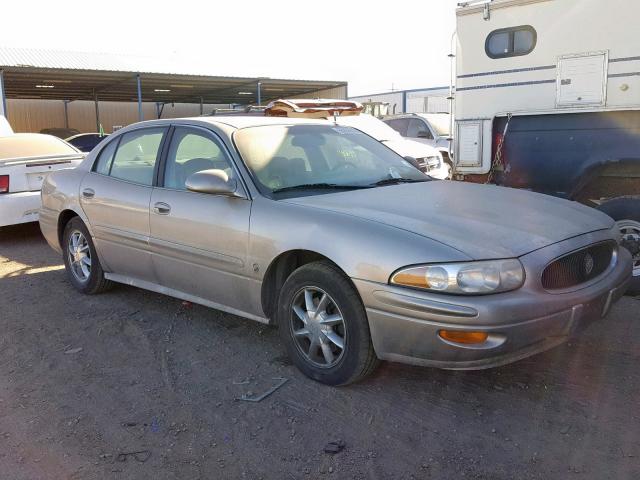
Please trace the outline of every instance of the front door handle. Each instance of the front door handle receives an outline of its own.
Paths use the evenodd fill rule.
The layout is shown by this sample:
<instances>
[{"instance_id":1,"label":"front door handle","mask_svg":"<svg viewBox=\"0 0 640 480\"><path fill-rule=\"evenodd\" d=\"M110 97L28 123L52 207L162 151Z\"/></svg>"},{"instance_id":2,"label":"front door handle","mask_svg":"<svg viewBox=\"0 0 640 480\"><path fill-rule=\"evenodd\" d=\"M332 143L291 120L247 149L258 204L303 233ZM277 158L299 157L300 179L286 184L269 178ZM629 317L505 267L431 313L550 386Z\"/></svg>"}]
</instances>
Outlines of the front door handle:
<instances>
[{"instance_id":1,"label":"front door handle","mask_svg":"<svg viewBox=\"0 0 640 480\"><path fill-rule=\"evenodd\" d=\"M95 192L94 190L90 188L87 188L82 191L82 193L83 197L88 198L92 198L95 196Z\"/></svg>"},{"instance_id":2,"label":"front door handle","mask_svg":"<svg viewBox=\"0 0 640 480\"><path fill-rule=\"evenodd\" d=\"M167 204L163 202L157 202L156 204L155 202L153 209L156 214L163 215L167 215L170 213L171 209L170 205Z\"/></svg>"}]
</instances>

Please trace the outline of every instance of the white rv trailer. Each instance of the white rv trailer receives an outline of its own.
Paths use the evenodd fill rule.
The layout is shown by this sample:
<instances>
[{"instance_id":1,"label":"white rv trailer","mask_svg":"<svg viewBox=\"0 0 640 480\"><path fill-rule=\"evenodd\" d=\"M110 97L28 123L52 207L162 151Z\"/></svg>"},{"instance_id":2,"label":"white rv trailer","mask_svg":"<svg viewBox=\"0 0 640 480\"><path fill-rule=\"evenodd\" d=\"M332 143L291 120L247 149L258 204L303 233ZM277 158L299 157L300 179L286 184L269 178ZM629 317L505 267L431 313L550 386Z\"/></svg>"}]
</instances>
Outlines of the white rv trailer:
<instances>
[{"instance_id":1,"label":"white rv trailer","mask_svg":"<svg viewBox=\"0 0 640 480\"><path fill-rule=\"evenodd\" d=\"M511 115L554 114L594 111L640 110L640 1L627 0L495 0L487 2L462 3L457 12L456 81L455 101L457 169L460 174L487 174L491 165L492 128L495 117ZM522 51L492 59L487 50L492 32L516 28L520 26L533 27L533 47L529 53ZM504 39L509 50L508 32L501 37L494 37L495 48L499 48ZM531 37L524 31L520 36L521 48Z\"/></svg>"},{"instance_id":2,"label":"white rv trailer","mask_svg":"<svg viewBox=\"0 0 640 480\"><path fill-rule=\"evenodd\" d=\"M455 49L454 150L457 178L461 180L495 183L516 188L525 188L586 203L601 209L618 221L623 237L623 243L635 255L634 290L640 291L640 0L477 0L458 4Z\"/></svg>"}]
</instances>

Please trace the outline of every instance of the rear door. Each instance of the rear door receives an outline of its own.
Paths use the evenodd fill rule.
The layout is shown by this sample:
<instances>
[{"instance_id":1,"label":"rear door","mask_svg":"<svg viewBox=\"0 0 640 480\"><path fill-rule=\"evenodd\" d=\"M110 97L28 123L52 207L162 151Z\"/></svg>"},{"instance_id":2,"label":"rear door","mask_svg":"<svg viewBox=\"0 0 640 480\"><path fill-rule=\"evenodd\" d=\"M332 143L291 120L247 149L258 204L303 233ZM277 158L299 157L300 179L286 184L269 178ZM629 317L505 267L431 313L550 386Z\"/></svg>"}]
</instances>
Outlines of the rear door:
<instances>
[{"instance_id":1,"label":"rear door","mask_svg":"<svg viewBox=\"0 0 640 480\"><path fill-rule=\"evenodd\" d=\"M92 171L84 177L80 190L80 201L92 227L94 239L106 268L110 272L140 280L155 282L155 277L149 249L149 204L162 144L167 131L167 127L153 127L134 130L110 141L102 149Z\"/></svg>"},{"instance_id":2,"label":"rear door","mask_svg":"<svg viewBox=\"0 0 640 480\"><path fill-rule=\"evenodd\" d=\"M205 299L216 304L251 313L258 313L257 306L251 307L248 293L254 281L249 278L247 263L249 224L251 205L250 199L192 192L186 189L185 182L189 175L206 169L222 169L231 177L240 179L227 150L219 137L207 129L189 126L175 126L160 176L159 186L152 190L150 223L153 260L160 284L184 293Z\"/></svg>"}]
</instances>

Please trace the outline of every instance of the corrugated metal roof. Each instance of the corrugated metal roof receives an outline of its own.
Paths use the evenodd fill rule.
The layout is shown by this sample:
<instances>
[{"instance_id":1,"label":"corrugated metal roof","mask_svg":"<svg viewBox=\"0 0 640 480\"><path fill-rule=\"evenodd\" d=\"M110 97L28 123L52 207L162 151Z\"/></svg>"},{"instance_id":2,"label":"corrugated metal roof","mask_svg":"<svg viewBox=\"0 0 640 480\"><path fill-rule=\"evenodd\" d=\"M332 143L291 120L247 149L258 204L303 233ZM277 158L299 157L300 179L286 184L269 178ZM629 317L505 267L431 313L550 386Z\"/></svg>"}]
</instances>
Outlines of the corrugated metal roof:
<instances>
[{"instance_id":1,"label":"corrugated metal roof","mask_svg":"<svg viewBox=\"0 0 640 480\"><path fill-rule=\"evenodd\" d=\"M0 66L27 67L84 70L92 70L153 73L168 73L187 74L180 68L176 70L172 60L140 56L106 53L96 53L69 51L56 51L50 50L2 47L0 51ZM191 72L191 74L211 75L211 72Z\"/></svg>"},{"instance_id":2,"label":"corrugated metal roof","mask_svg":"<svg viewBox=\"0 0 640 480\"><path fill-rule=\"evenodd\" d=\"M235 76L228 72L221 72L218 65L213 68L208 68L207 62L192 60L176 54L168 54L161 57L113 53L101 53L6 47L0 47L0 67L28 67L75 70L121 72L179 75L208 76L234 78L263 78L259 75L249 75ZM346 83L327 80L311 80L307 79L302 81L317 82ZM302 79L288 79L298 81Z\"/></svg>"},{"instance_id":3,"label":"corrugated metal roof","mask_svg":"<svg viewBox=\"0 0 640 480\"><path fill-rule=\"evenodd\" d=\"M226 104L231 103L249 104L257 102L259 89L262 102L281 97L308 96L313 93L336 88L346 91L346 81L281 79L258 76L229 76L229 72L211 71L220 66L214 62L188 60L176 55L161 57L107 53L96 53L0 47L0 68L4 73L5 92L8 98L32 98L74 100L99 98L104 101L135 101L137 97L137 78L140 73L142 101Z\"/></svg>"}]
</instances>

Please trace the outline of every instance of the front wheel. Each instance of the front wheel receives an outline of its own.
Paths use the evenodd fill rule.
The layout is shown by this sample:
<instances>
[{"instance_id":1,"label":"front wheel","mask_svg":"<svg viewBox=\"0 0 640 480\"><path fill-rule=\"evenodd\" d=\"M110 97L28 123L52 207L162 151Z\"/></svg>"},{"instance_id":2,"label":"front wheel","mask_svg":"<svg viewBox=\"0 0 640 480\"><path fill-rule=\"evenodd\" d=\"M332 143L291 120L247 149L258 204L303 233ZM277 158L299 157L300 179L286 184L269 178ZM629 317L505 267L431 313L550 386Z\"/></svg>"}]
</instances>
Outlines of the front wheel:
<instances>
[{"instance_id":1,"label":"front wheel","mask_svg":"<svg viewBox=\"0 0 640 480\"><path fill-rule=\"evenodd\" d=\"M281 337L294 364L307 376L317 381L330 385L343 385L355 382L369 375L377 365L378 361L372 346L367 317L359 295L351 283L337 267L329 262L315 262L303 266L294 271L286 281L280 294L277 319Z\"/></svg>"},{"instance_id":2,"label":"front wheel","mask_svg":"<svg viewBox=\"0 0 640 480\"><path fill-rule=\"evenodd\" d=\"M447 174L446 175L445 180L452 180L453 178L453 164L450 157L449 156L448 152L441 152L442 154L444 166L447 170Z\"/></svg>"},{"instance_id":3,"label":"front wheel","mask_svg":"<svg viewBox=\"0 0 640 480\"><path fill-rule=\"evenodd\" d=\"M612 217L616 222L616 226L620 233L620 244L629 250L633 258L633 276L627 294L636 295L640 294L640 197L620 197L608 201L601 204L598 209Z\"/></svg>"}]
</instances>

